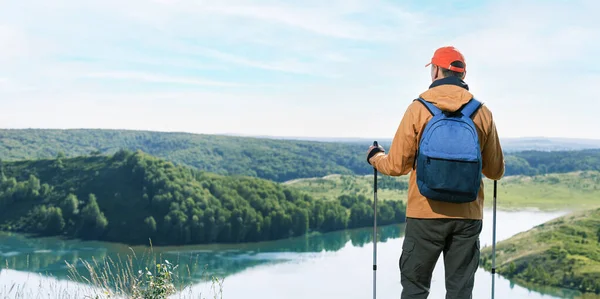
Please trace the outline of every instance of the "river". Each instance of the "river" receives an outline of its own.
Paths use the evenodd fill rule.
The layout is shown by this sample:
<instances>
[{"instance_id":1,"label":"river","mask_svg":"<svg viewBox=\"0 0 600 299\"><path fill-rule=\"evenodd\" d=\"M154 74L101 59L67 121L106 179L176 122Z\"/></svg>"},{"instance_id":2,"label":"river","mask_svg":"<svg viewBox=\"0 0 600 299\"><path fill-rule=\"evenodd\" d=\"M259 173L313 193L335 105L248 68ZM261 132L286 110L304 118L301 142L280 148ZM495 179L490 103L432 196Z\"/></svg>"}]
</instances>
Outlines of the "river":
<instances>
[{"instance_id":1,"label":"river","mask_svg":"<svg viewBox=\"0 0 600 299\"><path fill-rule=\"evenodd\" d=\"M135 252L138 258L156 256L182 267L190 266L192 275L183 275L192 280L192 286L173 298L202 298L213 298L212 284L205 280L210 273L225 278L222 282L222 299L258 298L263 299L337 298L354 299L372 298L373 271L372 266L372 229L367 228L268 242L232 245L211 245L153 248L152 253L142 247L130 247L120 244L97 242L85 242L52 238L31 238L18 234L0 234L0 261L3 268L0 272L0 294L6 298L18 298L14 294L18 292L24 298L60 298L64 294L83 291L87 285L69 282L66 261L72 264L81 259L91 261L92 257L99 261L108 257L116 261ZM380 227L380 240L378 245L377 298L399 298L401 289L398 265L404 231L403 224ZM503 240L567 212L498 211L497 240ZM527 289L496 275L496 298L575 298L574 292L552 289L544 291ZM477 273L473 298L491 298L491 274L480 268ZM434 272L430 298L445 298L443 262L441 258ZM492 245L492 211L486 211L480 246ZM185 270L176 272L180 274L189 273ZM84 270L79 262L79 271Z\"/></svg>"}]
</instances>

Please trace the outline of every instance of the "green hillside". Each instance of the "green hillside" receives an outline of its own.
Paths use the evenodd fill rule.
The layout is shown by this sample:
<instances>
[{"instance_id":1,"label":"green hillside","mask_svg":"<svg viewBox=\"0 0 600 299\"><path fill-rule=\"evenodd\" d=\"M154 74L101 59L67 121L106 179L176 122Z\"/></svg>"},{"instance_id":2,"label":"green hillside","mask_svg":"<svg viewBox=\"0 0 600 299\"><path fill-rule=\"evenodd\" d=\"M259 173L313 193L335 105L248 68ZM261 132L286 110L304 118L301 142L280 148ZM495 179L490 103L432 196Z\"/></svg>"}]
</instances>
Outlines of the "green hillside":
<instances>
[{"instance_id":1,"label":"green hillside","mask_svg":"<svg viewBox=\"0 0 600 299\"><path fill-rule=\"evenodd\" d=\"M531 207L545 210L562 209L582 209L600 207L600 172L595 171L563 173L531 176L508 176L498 182L498 207L504 209L511 209ZM373 176L334 175L320 178L292 180L284 184L308 193L317 198L323 198L334 199L343 194L359 194L369 197L373 197ZM393 177L378 175L378 199L385 201L390 199L406 201L408 182L408 176ZM493 197L493 184L492 180L484 179L486 206L490 208Z\"/></svg>"},{"instance_id":2,"label":"green hillside","mask_svg":"<svg viewBox=\"0 0 600 299\"><path fill-rule=\"evenodd\" d=\"M289 181L282 184L289 186L310 194L316 198L325 198L330 200L334 200L341 195L348 195L355 194L373 198L373 175L358 176L354 175L330 175L320 178L300 179ZM378 200L397 200L406 201L408 185L408 176L393 177L382 175L378 175Z\"/></svg>"},{"instance_id":3,"label":"green hillside","mask_svg":"<svg viewBox=\"0 0 600 299\"><path fill-rule=\"evenodd\" d=\"M257 177L280 182L297 178L322 176L335 173L346 174L367 174L370 170L364 159L369 145L283 140L197 134L118 130L51 130L33 129L29 130L0 130L0 159L9 160L55 158L60 152L70 157L94 154L113 154L122 148L132 151L140 150L146 153L183 165L191 166L200 170L221 174L230 174Z\"/></svg>"},{"instance_id":4,"label":"green hillside","mask_svg":"<svg viewBox=\"0 0 600 299\"><path fill-rule=\"evenodd\" d=\"M133 151L141 150L154 156L165 159L177 164L191 166L200 170L221 174L230 174L257 177L280 182L301 178L321 177L332 174L359 175L370 175L373 169L366 163L366 151L371 142L327 142L263 139L256 138L178 133L119 130L93 130L5 129L0 131L0 159L7 160L54 158L62 153L68 157L96 154L112 154L121 149ZM600 171L600 149L553 152L539 151L512 152L506 156L506 175L531 175L549 173L561 173L584 170ZM390 144L381 143L388 150Z\"/></svg>"},{"instance_id":5,"label":"green hillside","mask_svg":"<svg viewBox=\"0 0 600 299\"><path fill-rule=\"evenodd\" d=\"M0 229L48 235L62 235L87 239L147 244L150 237L155 245L244 242L278 239L314 232L323 232L371 225L373 216L371 203L367 198L354 195L326 201L314 198L302 192L267 180L238 176L223 176L174 165L170 162L139 152L119 151L111 156L94 156L2 162L0 178ZM381 225L404 222L405 206L399 201L380 204Z\"/></svg>"},{"instance_id":6,"label":"green hillside","mask_svg":"<svg viewBox=\"0 0 600 299\"><path fill-rule=\"evenodd\" d=\"M526 207L533 207L545 210L566 209L587 209L600 207L600 172L596 171L578 171L578 172L538 175L530 177L526 176L517 176L507 177L498 182L498 206L507 209L514 209ZM485 185L486 195L486 199L491 201L493 193L493 182L488 180Z\"/></svg>"},{"instance_id":7,"label":"green hillside","mask_svg":"<svg viewBox=\"0 0 600 299\"><path fill-rule=\"evenodd\" d=\"M520 283L527 285L536 285L553 286L577 290L583 292L600 294L600 209L594 209L561 217L514 236L497 244L497 253L496 260L498 273L510 279L516 280ZM492 264L491 248L487 247L482 250L482 266L489 271Z\"/></svg>"}]
</instances>

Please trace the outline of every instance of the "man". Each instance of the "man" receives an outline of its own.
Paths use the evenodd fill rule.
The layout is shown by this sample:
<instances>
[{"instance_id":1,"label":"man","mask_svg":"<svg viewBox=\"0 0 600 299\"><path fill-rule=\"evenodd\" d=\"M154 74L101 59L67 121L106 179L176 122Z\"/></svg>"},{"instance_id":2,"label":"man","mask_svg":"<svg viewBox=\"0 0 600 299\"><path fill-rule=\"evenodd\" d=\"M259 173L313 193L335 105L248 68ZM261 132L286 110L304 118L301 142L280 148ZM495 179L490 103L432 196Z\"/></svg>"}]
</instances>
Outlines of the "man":
<instances>
[{"instance_id":1,"label":"man","mask_svg":"<svg viewBox=\"0 0 600 299\"><path fill-rule=\"evenodd\" d=\"M474 276L479 264L480 250L479 237L482 227L484 193L482 180L475 180L473 184L478 191L473 192L473 201L461 203L433 200L422 195L420 191L421 183L417 184L416 162L420 138L433 114L422 102L415 100L410 104L401 121L393 140L389 154L381 147L370 146L366 160L382 174L393 176L405 175L412 171L409 181L405 238L399 263L401 275L402 299L419 299L428 297L433 270L441 253L443 253L446 276L446 299L459 299L472 298ZM464 80L466 73L466 63L462 54L453 47L443 47L436 50L430 62L432 83L426 91L419 97L443 111L454 113L474 98ZM479 145L480 155L480 170L475 171L480 178L482 174L491 179L498 180L504 175L504 159L496 128L490 110L483 104L470 116L476 128ZM457 180L455 176L444 180Z\"/></svg>"}]
</instances>

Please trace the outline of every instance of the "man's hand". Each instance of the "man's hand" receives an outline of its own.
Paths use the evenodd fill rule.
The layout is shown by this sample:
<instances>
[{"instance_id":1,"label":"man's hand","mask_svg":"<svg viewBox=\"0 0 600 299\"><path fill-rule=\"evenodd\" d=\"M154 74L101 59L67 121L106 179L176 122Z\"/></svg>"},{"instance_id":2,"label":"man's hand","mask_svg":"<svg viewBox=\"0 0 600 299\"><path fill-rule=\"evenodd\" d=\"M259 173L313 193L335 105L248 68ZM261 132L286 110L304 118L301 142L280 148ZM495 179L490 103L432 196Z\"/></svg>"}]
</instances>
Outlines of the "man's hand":
<instances>
[{"instance_id":1,"label":"man's hand","mask_svg":"<svg viewBox=\"0 0 600 299\"><path fill-rule=\"evenodd\" d=\"M370 165L371 164L369 160L376 154L381 152L385 153L385 151L383 147L381 146L372 146L374 145L370 146L367 155L367 161Z\"/></svg>"}]
</instances>

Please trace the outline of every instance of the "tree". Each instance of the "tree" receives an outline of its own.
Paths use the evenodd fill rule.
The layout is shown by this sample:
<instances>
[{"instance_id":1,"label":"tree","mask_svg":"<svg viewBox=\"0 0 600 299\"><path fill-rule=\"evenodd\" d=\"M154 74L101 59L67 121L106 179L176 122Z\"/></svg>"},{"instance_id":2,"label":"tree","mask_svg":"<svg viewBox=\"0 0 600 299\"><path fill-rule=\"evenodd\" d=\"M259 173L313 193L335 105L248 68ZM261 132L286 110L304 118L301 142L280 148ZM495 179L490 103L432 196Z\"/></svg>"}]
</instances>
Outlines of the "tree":
<instances>
[{"instance_id":1,"label":"tree","mask_svg":"<svg viewBox=\"0 0 600 299\"><path fill-rule=\"evenodd\" d=\"M389 205L384 201L378 207L378 213L379 213L378 217L378 221L380 221L382 225L390 224L393 223L395 216L395 212L391 206Z\"/></svg>"},{"instance_id":2,"label":"tree","mask_svg":"<svg viewBox=\"0 0 600 299\"><path fill-rule=\"evenodd\" d=\"M508 276L511 277L515 275L516 275L516 266L514 262L512 261L511 261L508 268Z\"/></svg>"},{"instance_id":3,"label":"tree","mask_svg":"<svg viewBox=\"0 0 600 299\"><path fill-rule=\"evenodd\" d=\"M374 214L372 210L366 203L362 202L360 203L355 203L351 208L350 214L349 227L354 228L367 226L372 224Z\"/></svg>"},{"instance_id":4,"label":"tree","mask_svg":"<svg viewBox=\"0 0 600 299\"><path fill-rule=\"evenodd\" d=\"M56 207L51 207L47 209L46 224L46 234L53 235L60 234L65 227L65 223L61 209L62 208Z\"/></svg>"},{"instance_id":5,"label":"tree","mask_svg":"<svg viewBox=\"0 0 600 299\"><path fill-rule=\"evenodd\" d=\"M153 216L150 216L146 218L145 221L144 221L149 231L152 233L156 232L156 222Z\"/></svg>"},{"instance_id":6,"label":"tree","mask_svg":"<svg viewBox=\"0 0 600 299\"><path fill-rule=\"evenodd\" d=\"M294 235L304 235L309 229L309 219L308 210L303 209L299 208L294 209L293 220L293 227Z\"/></svg>"},{"instance_id":7,"label":"tree","mask_svg":"<svg viewBox=\"0 0 600 299\"><path fill-rule=\"evenodd\" d=\"M4 183L7 179L6 175L5 177L4 166L3 162L0 158L0 183Z\"/></svg>"},{"instance_id":8,"label":"tree","mask_svg":"<svg viewBox=\"0 0 600 299\"><path fill-rule=\"evenodd\" d=\"M79 206L79 202L75 194L70 193L70 194L61 201L60 206L66 219L70 219L75 215L79 213L78 206Z\"/></svg>"},{"instance_id":9,"label":"tree","mask_svg":"<svg viewBox=\"0 0 600 299\"><path fill-rule=\"evenodd\" d=\"M30 196L34 198L38 196L39 196L39 192L41 188L40 180L35 176L36 175L31 174L27 183L29 188L29 196Z\"/></svg>"},{"instance_id":10,"label":"tree","mask_svg":"<svg viewBox=\"0 0 600 299\"><path fill-rule=\"evenodd\" d=\"M341 204L343 206L346 208L350 208L351 207L358 201L356 196L345 194L344 194L340 196L339 195L338 200Z\"/></svg>"},{"instance_id":11,"label":"tree","mask_svg":"<svg viewBox=\"0 0 600 299\"><path fill-rule=\"evenodd\" d=\"M49 184L45 183L43 184L42 184L40 189L39 191L39 195L43 200L47 200L46 196L50 195L53 189Z\"/></svg>"},{"instance_id":12,"label":"tree","mask_svg":"<svg viewBox=\"0 0 600 299\"><path fill-rule=\"evenodd\" d=\"M145 218L144 222L146 226L146 235L151 238L154 236L157 230L157 225L155 220L153 216L149 216Z\"/></svg>"},{"instance_id":13,"label":"tree","mask_svg":"<svg viewBox=\"0 0 600 299\"><path fill-rule=\"evenodd\" d=\"M81 213L83 225L82 226L81 233L84 237L93 238L100 236L104 232L108 225L108 221L104 215L100 210L95 195L91 193L88 200L86 206L82 209Z\"/></svg>"},{"instance_id":14,"label":"tree","mask_svg":"<svg viewBox=\"0 0 600 299\"><path fill-rule=\"evenodd\" d=\"M61 233L65 226L65 222L63 218L61 209L57 207L47 207L46 205L42 205L34 208L30 214L29 223L27 226L29 230L45 235L56 235Z\"/></svg>"}]
</instances>

